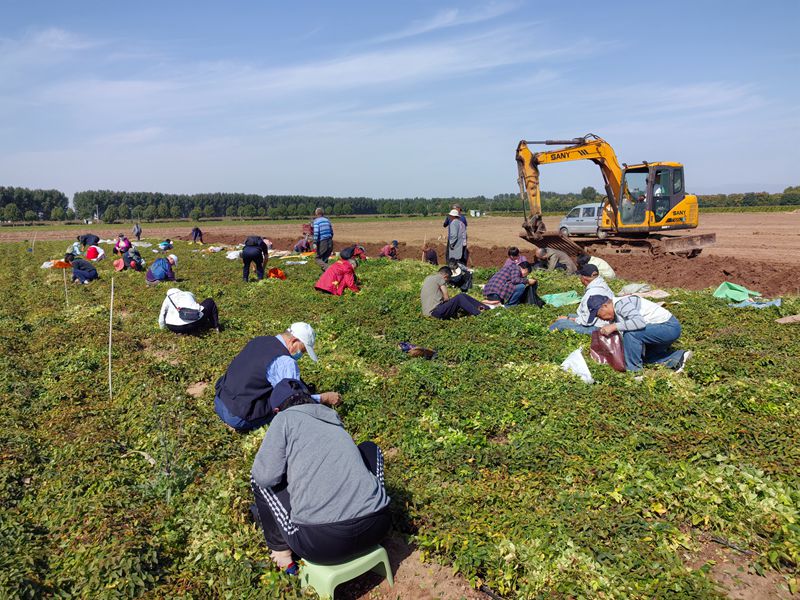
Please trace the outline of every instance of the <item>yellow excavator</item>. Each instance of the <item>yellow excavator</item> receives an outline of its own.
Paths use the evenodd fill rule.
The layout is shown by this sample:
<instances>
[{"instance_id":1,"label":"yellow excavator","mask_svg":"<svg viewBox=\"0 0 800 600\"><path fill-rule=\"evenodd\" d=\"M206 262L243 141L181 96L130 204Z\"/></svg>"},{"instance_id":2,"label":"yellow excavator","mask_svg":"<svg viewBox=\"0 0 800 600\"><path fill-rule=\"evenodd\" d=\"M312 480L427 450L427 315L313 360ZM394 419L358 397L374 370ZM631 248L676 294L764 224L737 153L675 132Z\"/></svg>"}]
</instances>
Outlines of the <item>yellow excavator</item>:
<instances>
[{"instance_id":1,"label":"yellow excavator","mask_svg":"<svg viewBox=\"0 0 800 600\"><path fill-rule=\"evenodd\" d=\"M612 147L603 139L593 134L569 140L519 141L516 153L519 175L518 181L525 215L521 237L539 247L547 246L563 250L572 255L600 246L622 253L646 251L655 254L672 253L689 257L697 256L703 249L715 243L715 234L689 235L665 235L665 231L695 229L698 225L699 217L697 196L686 193L683 165L675 162L644 162L634 165L620 164ZM599 166L603 177L606 196L602 203L602 214L598 220L597 237L574 240L557 233L547 232L542 217L539 180L539 165L572 161L590 160ZM534 153L528 147L535 144L563 146L557 149Z\"/></svg>"}]
</instances>

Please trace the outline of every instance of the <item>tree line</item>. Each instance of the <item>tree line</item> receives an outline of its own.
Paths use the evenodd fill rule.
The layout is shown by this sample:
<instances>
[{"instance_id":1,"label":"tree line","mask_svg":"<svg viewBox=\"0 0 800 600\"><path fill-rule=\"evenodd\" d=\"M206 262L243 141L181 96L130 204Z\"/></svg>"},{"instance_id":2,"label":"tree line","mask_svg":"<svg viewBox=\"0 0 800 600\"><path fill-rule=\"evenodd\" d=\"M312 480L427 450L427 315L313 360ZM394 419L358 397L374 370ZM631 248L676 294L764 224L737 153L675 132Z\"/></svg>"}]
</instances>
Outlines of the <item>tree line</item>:
<instances>
[{"instance_id":1,"label":"tree line","mask_svg":"<svg viewBox=\"0 0 800 600\"><path fill-rule=\"evenodd\" d=\"M228 217L263 218L308 217L320 206L327 214L335 216L358 215L414 215L445 214L456 202L465 209L491 213L522 213L522 203L518 193L498 194L492 197L480 196L468 197L381 199L362 197L303 196L299 195L264 195L229 193L199 194L166 194L150 192L119 192L107 190L83 191L76 193L73 199L74 209L69 207L66 195L58 190L31 190L26 188L0 187L0 206L5 221L66 220L99 218L110 223L120 220L193 219ZM775 194L760 192L732 194L700 195L699 200L700 207L716 207L800 205L800 186L793 186ZM543 212L566 212L579 203L600 201L601 197L595 188L589 186L576 193L541 192Z\"/></svg>"},{"instance_id":2,"label":"tree line","mask_svg":"<svg viewBox=\"0 0 800 600\"><path fill-rule=\"evenodd\" d=\"M59 190L52 190L32 189L17 187L6 187L0 186L0 203L3 219L7 221L62 220L76 218L73 210L69 209L67 196Z\"/></svg>"}]
</instances>

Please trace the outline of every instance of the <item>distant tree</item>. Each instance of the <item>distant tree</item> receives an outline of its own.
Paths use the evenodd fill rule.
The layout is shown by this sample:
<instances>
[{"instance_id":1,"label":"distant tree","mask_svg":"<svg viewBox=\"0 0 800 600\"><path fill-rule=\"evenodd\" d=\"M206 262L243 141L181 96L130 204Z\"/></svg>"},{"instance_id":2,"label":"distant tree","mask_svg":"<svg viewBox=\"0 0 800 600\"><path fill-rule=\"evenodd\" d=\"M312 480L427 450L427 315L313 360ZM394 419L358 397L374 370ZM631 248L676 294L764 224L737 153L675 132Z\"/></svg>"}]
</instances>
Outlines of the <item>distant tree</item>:
<instances>
[{"instance_id":1,"label":"distant tree","mask_svg":"<svg viewBox=\"0 0 800 600\"><path fill-rule=\"evenodd\" d=\"M142 219L143 212L143 208L139 205L135 205L131 211L131 215L134 220L138 221Z\"/></svg>"},{"instance_id":2,"label":"distant tree","mask_svg":"<svg viewBox=\"0 0 800 600\"><path fill-rule=\"evenodd\" d=\"M204 207L203 212L203 216L207 218L212 218L216 216L216 212L215 207L213 204L208 204Z\"/></svg>"},{"instance_id":3,"label":"distant tree","mask_svg":"<svg viewBox=\"0 0 800 600\"><path fill-rule=\"evenodd\" d=\"M30 222L37 220L37 213L31 210L27 210L24 214L24 220Z\"/></svg>"},{"instance_id":4,"label":"distant tree","mask_svg":"<svg viewBox=\"0 0 800 600\"><path fill-rule=\"evenodd\" d=\"M104 223L115 223L118 219L118 208L112 204L107 207L103 213L102 218Z\"/></svg>"},{"instance_id":5,"label":"distant tree","mask_svg":"<svg viewBox=\"0 0 800 600\"><path fill-rule=\"evenodd\" d=\"M5 220L12 221L17 221L21 219L21 212L15 203L7 203L4 208L4 216Z\"/></svg>"},{"instance_id":6,"label":"distant tree","mask_svg":"<svg viewBox=\"0 0 800 600\"><path fill-rule=\"evenodd\" d=\"M117 211L119 219L124 220L129 219L131 215L129 207L126 203L119 204L118 211Z\"/></svg>"},{"instance_id":7,"label":"distant tree","mask_svg":"<svg viewBox=\"0 0 800 600\"><path fill-rule=\"evenodd\" d=\"M146 221L151 222L156 218L157 214L157 210L155 205L150 204L143 210L143 217Z\"/></svg>"},{"instance_id":8,"label":"distant tree","mask_svg":"<svg viewBox=\"0 0 800 600\"><path fill-rule=\"evenodd\" d=\"M157 210L157 214L158 218L168 218L170 215L169 205L165 202L161 202L158 206Z\"/></svg>"},{"instance_id":9,"label":"distant tree","mask_svg":"<svg viewBox=\"0 0 800 600\"><path fill-rule=\"evenodd\" d=\"M182 217L181 210L180 206L176 204L173 204L170 209L170 216L175 219L181 218Z\"/></svg>"},{"instance_id":10,"label":"distant tree","mask_svg":"<svg viewBox=\"0 0 800 600\"><path fill-rule=\"evenodd\" d=\"M56 221L60 221L64 219L66 213L63 208L59 206L55 206L50 213L50 220Z\"/></svg>"},{"instance_id":11,"label":"distant tree","mask_svg":"<svg viewBox=\"0 0 800 600\"><path fill-rule=\"evenodd\" d=\"M190 211L189 215L190 219L194 221L198 221L201 219L202 213L200 209L195 207Z\"/></svg>"},{"instance_id":12,"label":"distant tree","mask_svg":"<svg viewBox=\"0 0 800 600\"><path fill-rule=\"evenodd\" d=\"M236 209L233 205L229 205L226 210L225 212L225 216L230 217L236 216Z\"/></svg>"},{"instance_id":13,"label":"distant tree","mask_svg":"<svg viewBox=\"0 0 800 600\"><path fill-rule=\"evenodd\" d=\"M71 221L71 220L75 220L76 216L74 209L70 208L69 207L66 211L66 220Z\"/></svg>"},{"instance_id":14,"label":"distant tree","mask_svg":"<svg viewBox=\"0 0 800 600\"><path fill-rule=\"evenodd\" d=\"M595 202L598 193L596 189L591 186L586 186L581 191L581 196L584 201L589 202Z\"/></svg>"}]
</instances>

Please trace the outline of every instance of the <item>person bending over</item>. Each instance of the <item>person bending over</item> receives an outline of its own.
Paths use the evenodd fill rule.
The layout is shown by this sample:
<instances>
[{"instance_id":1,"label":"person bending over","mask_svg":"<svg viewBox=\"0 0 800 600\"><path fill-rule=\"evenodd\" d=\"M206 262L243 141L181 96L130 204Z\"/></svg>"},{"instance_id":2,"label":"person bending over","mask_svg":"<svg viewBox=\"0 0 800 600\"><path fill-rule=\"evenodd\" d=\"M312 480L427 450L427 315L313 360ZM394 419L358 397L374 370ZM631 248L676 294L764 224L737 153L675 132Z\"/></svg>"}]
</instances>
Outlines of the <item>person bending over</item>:
<instances>
[{"instance_id":1,"label":"person bending over","mask_svg":"<svg viewBox=\"0 0 800 600\"><path fill-rule=\"evenodd\" d=\"M69 263L72 267L72 282L75 283L87 284L94 280L99 279L99 275L94 265L90 262L84 259L75 257L72 253L67 253L64 258L65 262Z\"/></svg>"},{"instance_id":2,"label":"person bending over","mask_svg":"<svg viewBox=\"0 0 800 600\"><path fill-rule=\"evenodd\" d=\"M251 267L251 263L255 265L256 272L258 280L264 279L264 268L269 256L269 248L264 239L259 236L250 236L246 238L242 251L243 269L243 280L248 283Z\"/></svg>"},{"instance_id":3,"label":"person bending over","mask_svg":"<svg viewBox=\"0 0 800 600\"><path fill-rule=\"evenodd\" d=\"M219 333L219 325L218 308L213 299L207 298L198 304L194 295L188 291L183 291L177 288L171 288L167 292L160 311L158 322L160 328L166 328L175 333L198 333L207 329L213 329Z\"/></svg>"},{"instance_id":4,"label":"person bending over","mask_svg":"<svg viewBox=\"0 0 800 600\"><path fill-rule=\"evenodd\" d=\"M590 297L594 295L600 295L610 298L614 297L614 293L607 284L603 277L599 275L598 269L595 265L586 263L579 268L578 273L580 280L586 288L576 313L571 315L563 315L558 317L550 327L550 331L572 330L584 334L590 334L595 330L609 323L596 317L592 320L589 319L589 310L587 304Z\"/></svg>"},{"instance_id":5,"label":"person bending over","mask_svg":"<svg viewBox=\"0 0 800 600\"><path fill-rule=\"evenodd\" d=\"M683 370L686 363L692 356L692 351L673 350L670 345L677 340L681 333L681 326L677 319L666 309L646 299L631 295L617 298L610 298L600 295L595 295L588 298L589 319L600 318L610 323L600 328L601 335L609 335L616 331L622 335L626 369L630 371L640 371L644 364L660 364L679 372Z\"/></svg>"},{"instance_id":6,"label":"person bending over","mask_svg":"<svg viewBox=\"0 0 800 600\"><path fill-rule=\"evenodd\" d=\"M487 300L500 302L507 306L520 304L527 287L537 285L537 279L529 277L531 266L527 261L516 264L512 262L505 265L490 278L484 287L483 293Z\"/></svg>"},{"instance_id":7,"label":"person bending over","mask_svg":"<svg viewBox=\"0 0 800 600\"><path fill-rule=\"evenodd\" d=\"M353 256L353 247L344 248L340 253L340 258L323 272L315 285L315 289L334 295L341 296L346 289L350 289L354 292L358 293L360 289L357 284L355 272L358 262Z\"/></svg>"},{"instance_id":8,"label":"person bending over","mask_svg":"<svg viewBox=\"0 0 800 600\"><path fill-rule=\"evenodd\" d=\"M171 254L167 258L163 257L156 259L146 273L146 282L149 284L156 284L162 281L175 281L175 274L173 269L177 264L177 255Z\"/></svg>"},{"instance_id":9,"label":"person bending over","mask_svg":"<svg viewBox=\"0 0 800 600\"><path fill-rule=\"evenodd\" d=\"M289 573L296 573L293 555L320 564L339 564L366 552L380 542L390 528L389 498L384 487L383 454L375 443L368 441L356 445L335 411L316 402L307 392L301 382L284 381L275 390L283 399L255 457L251 472L251 484L255 500L257 518L274 562Z\"/></svg>"},{"instance_id":10,"label":"person bending over","mask_svg":"<svg viewBox=\"0 0 800 600\"><path fill-rule=\"evenodd\" d=\"M268 424L274 415L270 403L270 397L275 386L284 379L301 379L297 362L306 352L315 363L317 358L314 348L316 336L310 325L303 322L292 323L288 330L276 336L261 336L252 338L231 362L225 372L215 384L215 411L224 423L238 432L243 433ZM327 392L311 396L317 401L333 406L341 402L341 396L335 392Z\"/></svg>"}]
</instances>

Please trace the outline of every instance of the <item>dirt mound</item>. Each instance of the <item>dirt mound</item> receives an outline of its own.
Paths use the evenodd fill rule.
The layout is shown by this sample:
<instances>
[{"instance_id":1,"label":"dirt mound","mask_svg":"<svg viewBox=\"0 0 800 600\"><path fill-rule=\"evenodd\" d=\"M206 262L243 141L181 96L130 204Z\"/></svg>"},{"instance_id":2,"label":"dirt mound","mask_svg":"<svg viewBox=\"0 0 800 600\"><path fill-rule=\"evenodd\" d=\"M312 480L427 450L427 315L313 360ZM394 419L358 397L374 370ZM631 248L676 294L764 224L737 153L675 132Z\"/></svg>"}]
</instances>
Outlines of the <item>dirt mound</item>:
<instances>
[{"instance_id":1,"label":"dirt mound","mask_svg":"<svg viewBox=\"0 0 800 600\"><path fill-rule=\"evenodd\" d=\"M730 281L761 292L768 297L783 294L800 295L800 286L795 278L796 267L786 264L777 265L761 260L745 260L741 258L703 255L690 259L669 255L656 257L648 255L599 254L612 265L619 277L630 280L646 282L659 287L673 287L697 290L715 287L724 281ZM470 266L485 267L500 267L507 257L507 249L503 247L488 247L470 246ZM399 242L398 252L399 258L419 260L422 255L422 247ZM204 235L205 243L224 244L237 244L243 241L240 235ZM290 250L297 240L293 238L275 238L270 238L276 250ZM368 256L376 256L383 244L364 243ZM335 240L335 251L354 244L355 240ZM436 244L440 263L444 263L444 244ZM522 248L521 252L531 258L532 252Z\"/></svg>"}]
</instances>

